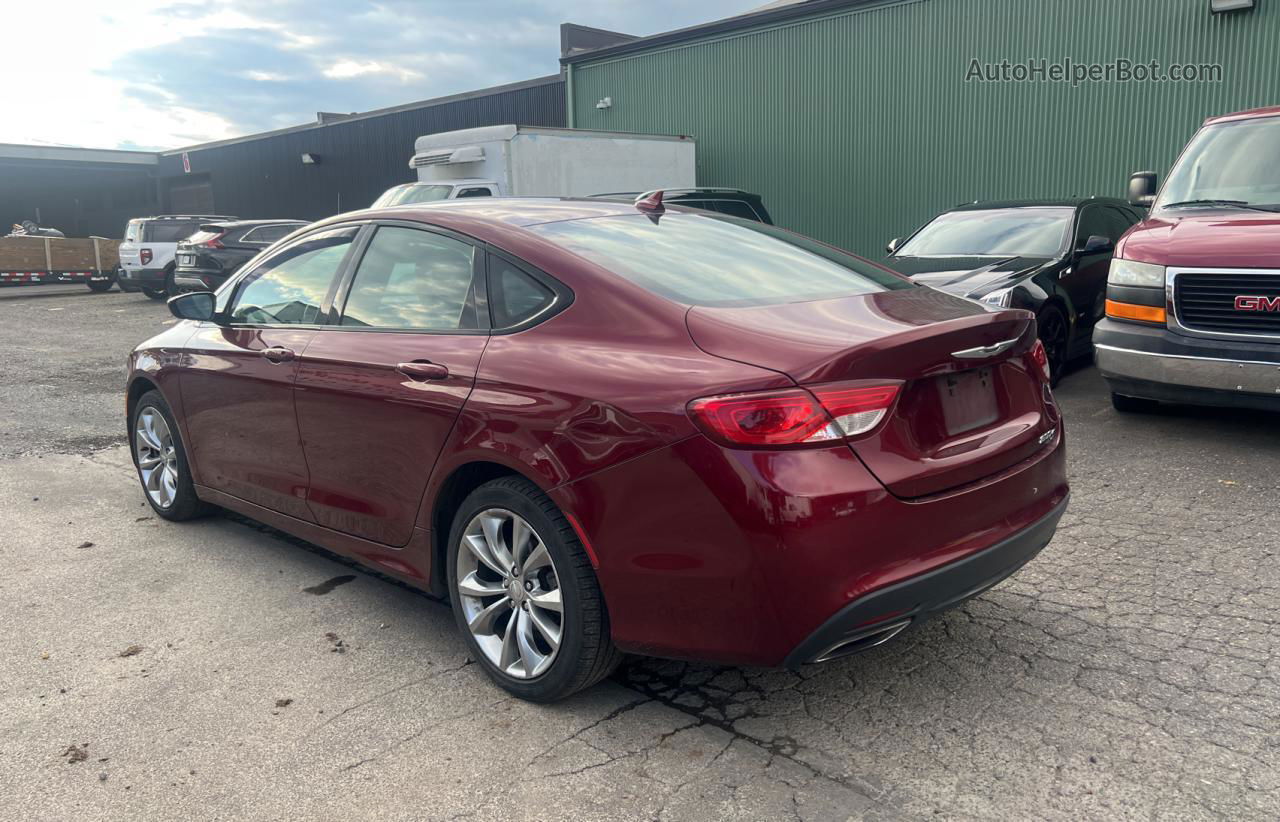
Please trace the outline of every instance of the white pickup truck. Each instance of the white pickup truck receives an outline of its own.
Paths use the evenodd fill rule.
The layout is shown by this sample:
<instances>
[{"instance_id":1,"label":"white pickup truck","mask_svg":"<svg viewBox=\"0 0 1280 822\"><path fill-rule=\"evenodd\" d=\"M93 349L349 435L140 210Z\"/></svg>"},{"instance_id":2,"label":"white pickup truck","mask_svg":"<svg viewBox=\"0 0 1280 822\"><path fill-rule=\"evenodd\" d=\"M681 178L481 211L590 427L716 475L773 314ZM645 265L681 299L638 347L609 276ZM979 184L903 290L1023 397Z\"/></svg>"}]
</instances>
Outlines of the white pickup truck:
<instances>
[{"instance_id":1,"label":"white pickup truck","mask_svg":"<svg viewBox=\"0 0 1280 822\"><path fill-rule=\"evenodd\" d=\"M151 299L162 300L175 293L173 280L175 267L175 255L178 242L196 232L202 223L237 219L233 217L203 215L165 215L152 217L131 219L126 225L124 239L119 248L120 269L118 279L121 290L128 291L142 290Z\"/></svg>"},{"instance_id":2,"label":"white pickup truck","mask_svg":"<svg viewBox=\"0 0 1280 822\"><path fill-rule=\"evenodd\" d=\"M420 136L408 165L418 173L418 181L391 187L372 204L375 208L468 197L521 196L581 197L612 191L646 191L658 188L693 188L696 184L696 145L693 137L508 125L498 125Z\"/></svg>"}]
</instances>

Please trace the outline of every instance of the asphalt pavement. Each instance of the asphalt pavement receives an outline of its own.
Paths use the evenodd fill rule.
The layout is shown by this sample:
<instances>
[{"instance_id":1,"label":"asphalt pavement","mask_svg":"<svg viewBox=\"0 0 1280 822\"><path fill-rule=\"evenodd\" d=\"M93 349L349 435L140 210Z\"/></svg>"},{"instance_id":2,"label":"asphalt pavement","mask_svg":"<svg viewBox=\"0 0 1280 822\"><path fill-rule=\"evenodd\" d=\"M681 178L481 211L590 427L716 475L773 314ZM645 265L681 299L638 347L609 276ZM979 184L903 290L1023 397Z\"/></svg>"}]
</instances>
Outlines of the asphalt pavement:
<instances>
[{"instance_id":1,"label":"asphalt pavement","mask_svg":"<svg viewBox=\"0 0 1280 822\"><path fill-rule=\"evenodd\" d=\"M143 503L124 443L123 362L129 348L173 321L163 306L138 294L94 294L74 286L0 289L0 603L0 819L674 819L1274 819L1280 816L1280 521L1280 417L1188 408L1135 417L1114 413L1094 368L1069 374L1058 392L1066 417L1073 501L1053 543L1014 578L938 620L864 655L794 672L631 660L610 681L553 707L524 704L492 686L470 660L445 605L251 521L228 515L177 526L157 519Z\"/></svg>"}]
</instances>

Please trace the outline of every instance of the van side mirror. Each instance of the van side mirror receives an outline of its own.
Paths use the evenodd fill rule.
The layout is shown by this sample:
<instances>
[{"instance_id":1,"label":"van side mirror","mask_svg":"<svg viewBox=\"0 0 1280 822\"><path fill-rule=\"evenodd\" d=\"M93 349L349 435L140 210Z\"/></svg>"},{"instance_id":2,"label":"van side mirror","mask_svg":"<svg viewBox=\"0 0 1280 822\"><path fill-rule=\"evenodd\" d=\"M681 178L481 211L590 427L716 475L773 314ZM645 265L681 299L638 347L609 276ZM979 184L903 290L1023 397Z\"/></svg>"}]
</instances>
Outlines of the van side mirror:
<instances>
[{"instance_id":1,"label":"van side mirror","mask_svg":"<svg viewBox=\"0 0 1280 822\"><path fill-rule=\"evenodd\" d=\"M214 319L216 308L216 298L212 292L203 291L185 293L171 298L166 302L172 314L177 318L186 320L209 321Z\"/></svg>"},{"instance_id":2,"label":"van side mirror","mask_svg":"<svg viewBox=\"0 0 1280 822\"><path fill-rule=\"evenodd\" d=\"M1078 250L1079 256L1088 256L1112 252L1114 249L1114 244L1111 239L1103 235L1092 235L1082 243Z\"/></svg>"},{"instance_id":3,"label":"van side mirror","mask_svg":"<svg viewBox=\"0 0 1280 822\"><path fill-rule=\"evenodd\" d=\"M1149 207L1153 204L1158 186L1158 176L1156 172L1146 171L1134 173L1130 178L1128 188L1128 200L1132 206Z\"/></svg>"},{"instance_id":4,"label":"van side mirror","mask_svg":"<svg viewBox=\"0 0 1280 822\"><path fill-rule=\"evenodd\" d=\"M890 240L886 247L886 251L891 255L895 253L902 245L902 238L895 238Z\"/></svg>"}]
</instances>

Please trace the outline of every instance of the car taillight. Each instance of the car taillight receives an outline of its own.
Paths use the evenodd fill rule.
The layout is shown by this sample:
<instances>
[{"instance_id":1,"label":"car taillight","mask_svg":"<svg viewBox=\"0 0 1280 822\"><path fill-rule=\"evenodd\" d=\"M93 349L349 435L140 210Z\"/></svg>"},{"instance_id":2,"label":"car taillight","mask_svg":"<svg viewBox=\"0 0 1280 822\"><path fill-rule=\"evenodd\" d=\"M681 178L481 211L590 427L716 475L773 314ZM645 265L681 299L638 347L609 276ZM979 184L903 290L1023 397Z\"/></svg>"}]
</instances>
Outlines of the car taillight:
<instances>
[{"instance_id":1,"label":"car taillight","mask_svg":"<svg viewBox=\"0 0 1280 822\"><path fill-rule=\"evenodd\" d=\"M1036 339L1029 353L1029 356L1033 363L1040 368L1041 373L1046 382L1051 380L1051 370L1047 355L1046 349L1041 341Z\"/></svg>"},{"instance_id":2,"label":"car taillight","mask_svg":"<svg viewBox=\"0 0 1280 822\"><path fill-rule=\"evenodd\" d=\"M149 264L153 258L152 250L143 248L140 252L140 260L143 265Z\"/></svg>"},{"instance_id":3,"label":"car taillight","mask_svg":"<svg viewBox=\"0 0 1280 822\"><path fill-rule=\"evenodd\" d=\"M733 447L781 447L823 444L870 432L883 420L899 394L902 383L843 383L800 389L710 397L695 400L688 405L691 417L708 436L721 443Z\"/></svg>"},{"instance_id":4,"label":"car taillight","mask_svg":"<svg viewBox=\"0 0 1280 822\"><path fill-rule=\"evenodd\" d=\"M216 248L220 249L224 247L220 240L227 232L222 232L199 244L200 246L210 248Z\"/></svg>"}]
</instances>

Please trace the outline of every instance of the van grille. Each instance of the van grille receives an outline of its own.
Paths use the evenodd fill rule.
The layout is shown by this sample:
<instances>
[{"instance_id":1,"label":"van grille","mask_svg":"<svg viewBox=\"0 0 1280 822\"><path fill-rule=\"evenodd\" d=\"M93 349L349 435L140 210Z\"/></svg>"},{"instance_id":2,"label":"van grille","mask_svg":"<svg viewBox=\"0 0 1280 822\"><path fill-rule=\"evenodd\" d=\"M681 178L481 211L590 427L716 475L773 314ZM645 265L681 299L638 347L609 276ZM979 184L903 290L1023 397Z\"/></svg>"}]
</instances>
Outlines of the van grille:
<instances>
[{"instance_id":1,"label":"van grille","mask_svg":"<svg viewBox=\"0 0 1280 822\"><path fill-rule=\"evenodd\" d=\"M1280 311L1260 310L1236 310L1236 297L1243 296L1274 298L1280 297L1280 272L1252 274L1225 273L1180 273L1175 280L1175 305L1179 321L1187 329L1210 332L1267 336L1280 335Z\"/></svg>"}]
</instances>

